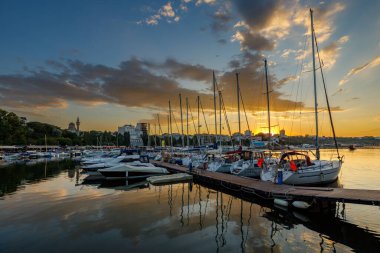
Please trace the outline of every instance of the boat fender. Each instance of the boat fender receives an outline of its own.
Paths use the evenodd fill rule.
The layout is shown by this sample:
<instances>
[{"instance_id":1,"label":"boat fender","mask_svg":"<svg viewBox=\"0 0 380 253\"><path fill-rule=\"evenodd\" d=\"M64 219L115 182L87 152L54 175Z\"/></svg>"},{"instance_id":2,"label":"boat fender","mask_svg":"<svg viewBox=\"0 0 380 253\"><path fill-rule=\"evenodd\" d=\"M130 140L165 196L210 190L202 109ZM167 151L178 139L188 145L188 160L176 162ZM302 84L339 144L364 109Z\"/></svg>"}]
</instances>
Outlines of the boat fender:
<instances>
[{"instance_id":1,"label":"boat fender","mask_svg":"<svg viewBox=\"0 0 380 253\"><path fill-rule=\"evenodd\" d=\"M293 207L301 209L306 209L310 207L312 205L304 201L295 201L293 202L292 203Z\"/></svg>"},{"instance_id":2,"label":"boat fender","mask_svg":"<svg viewBox=\"0 0 380 253\"><path fill-rule=\"evenodd\" d=\"M311 220L306 216L297 212L293 211L293 213L294 217L295 217L303 222L307 223L308 222Z\"/></svg>"},{"instance_id":3,"label":"boat fender","mask_svg":"<svg viewBox=\"0 0 380 253\"><path fill-rule=\"evenodd\" d=\"M283 211L287 211L286 212L288 211L288 207L286 206L279 206L281 205L274 204L274 207Z\"/></svg>"},{"instance_id":4,"label":"boat fender","mask_svg":"<svg viewBox=\"0 0 380 253\"><path fill-rule=\"evenodd\" d=\"M288 201L287 201L283 199L279 199L275 198L274 200L274 204L277 205L281 206L288 207L289 204Z\"/></svg>"}]
</instances>

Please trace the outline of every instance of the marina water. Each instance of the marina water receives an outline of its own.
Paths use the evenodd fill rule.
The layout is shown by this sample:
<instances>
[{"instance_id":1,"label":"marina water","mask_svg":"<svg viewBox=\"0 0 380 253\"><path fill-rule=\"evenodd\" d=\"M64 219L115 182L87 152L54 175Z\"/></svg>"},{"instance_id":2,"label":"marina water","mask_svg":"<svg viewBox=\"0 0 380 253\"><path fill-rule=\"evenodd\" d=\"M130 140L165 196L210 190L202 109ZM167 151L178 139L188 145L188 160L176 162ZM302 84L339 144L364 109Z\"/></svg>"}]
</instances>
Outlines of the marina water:
<instances>
[{"instance_id":1,"label":"marina water","mask_svg":"<svg viewBox=\"0 0 380 253\"><path fill-rule=\"evenodd\" d=\"M193 183L185 183L162 186L152 186L144 181L114 182L87 184L82 184L85 177L72 161L49 162L32 165L15 165L0 168L0 252L199 252L380 252L380 207L339 203L334 213L316 213L285 211L253 199L251 201L243 200L229 194L234 189L212 189ZM380 189L380 149L359 149L354 151L342 151L345 157L339 181L335 185L345 188L368 189ZM334 155L333 150L322 150L322 157L328 159Z\"/></svg>"}]
</instances>

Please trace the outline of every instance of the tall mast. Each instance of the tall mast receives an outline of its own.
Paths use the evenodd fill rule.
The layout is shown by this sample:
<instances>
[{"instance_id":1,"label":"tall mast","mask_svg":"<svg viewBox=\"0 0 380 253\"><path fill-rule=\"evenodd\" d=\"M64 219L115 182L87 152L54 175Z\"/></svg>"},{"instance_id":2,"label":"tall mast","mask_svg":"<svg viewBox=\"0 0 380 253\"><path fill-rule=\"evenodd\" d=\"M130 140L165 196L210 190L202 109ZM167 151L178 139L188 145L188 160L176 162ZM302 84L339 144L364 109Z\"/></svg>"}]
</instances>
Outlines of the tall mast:
<instances>
[{"instance_id":1,"label":"tall mast","mask_svg":"<svg viewBox=\"0 0 380 253\"><path fill-rule=\"evenodd\" d=\"M186 96L186 142L187 146L191 146L189 144L189 100Z\"/></svg>"},{"instance_id":2,"label":"tall mast","mask_svg":"<svg viewBox=\"0 0 380 253\"><path fill-rule=\"evenodd\" d=\"M267 63L267 59L264 59L265 66L265 70L266 86L267 104L268 123L268 148L270 147L271 133L270 115L270 107L269 90L268 78Z\"/></svg>"},{"instance_id":3,"label":"tall mast","mask_svg":"<svg viewBox=\"0 0 380 253\"><path fill-rule=\"evenodd\" d=\"M148 140L147 144L150 148L151 145L150 136L150 123L148 123L147 128L147 136Z\"/></svg>"},{"instance_id":4,"label":"tall mast","mask_svg":"<svg viewBox=\"0 0 380 253\"><path fill-rule=\"evenodd\" d=\"M159 129L159 135L160 133L162 138L163 136L162 137L163 132L161 128L160 119L159 118L159 114L157 114L157 117ZM160 137L159 136L159 141L160 141L159 145L160 147L162 143Z\"/></svg>"},{"instance_id":5,"label":"tall mast","mask_svg":"<svg viewBox=\"0 0 380 253\"><path fill-rule=\"evenodd\" d=\"M180 108L181 124L182 140L182 147L184 147L184 134L183 125L183 121L182 106L182 99L181 94L179 94L180 104Z\"/></svg>"},{"instance_id":6,"label":"tall mast","mask_svg":"<svg viewBox=\"0 0 380 253\"><path fill-rule=\"evenodd\" d=\"M219 99L219 138L220 146L222 146L222 132L221 134L222 130L222 105L221 96L221 92L219 89L218 93Z\"/></svg>"},{"instance_id":7,"label":"tall mast","mask_svg":"<svg viewBox=\"0 0 380 253\"><path fill-rule=\"evenodd\" d=\"M171 104L169 99L169 121L170 137L170 145L172 150L173 145L172 130L172 122L171 115L172 117L171 112Z\"/></svg>"},{"instance_id":8,"label":"tall mast","mask_svg":"<svg viewBox=\"0 0 380 253\"><path fill-rule=\"evenodd\" d=\"M157 142L156 139L157 135L156 128L156 124L154 124L154 140L155 148L157 146Z\"/></svg>"},{"instance_id":9,"label":"tall mast","mask_svg":"<svg viewBox=\"0 0 380 253\"><path fill-rule=\"evenodd\" d=\"M167 122L167 132L169 136L170 134L170 122L169 115L168 113Z\"/></svg>"},{"instance_id":10,"label":"tall mast","mask_svg":"<svg viewBox=\"0 0 380 253\"><path fill-rule=\"evenodd\" d=\"M198 143L199 147L201 145L200 142L200 99L198 95L197 98L197 103L198 109L197 113L198 121Z\"/></svg>"},{"instance_id":11,"label":"tall mast","mask_svg":"<svg viewBox=\"0 0 380 253\"><path fill-rule=\"evenodd\" d=\"M240 137L241 132L240 117L240 93L239 80L238 73L236 73L237 89L237 98L238 114L238 130L240 143L241 145L241 135Z\"/></svg>"},{"instance_id":12,"label":"tall mast","mask_svg":"<svg viewBox=\"0 0 380 253\"><path fill-rule=\"evenodd\" d=\"M188 107L189 109L188 104L188 97L186 97L186 128L187 142L187 146L189 146L189 123L188 118L189 120L188 115Z\"/></svg>"},{"instance_id":13,"label":"tall mast","mask_svg":"<svg viewBox=\"0 0 380 253\"><path fill-rule=\"evenodd\" d=\"M313 13L312 9L310 9L311 25L311 34L312 50L313 70L314 93L315 110L315 114L316 134L315 142L316 150L316 159L319 160L320 158L319 146L318 131L318 109L317 94L316 75L315 61L314 36L313 17Z\"/></svg>"},{"instance_id":14,"label":"tall mast","mask_svg":"<svg viewBox=\"0 0 380 253\"><path fill-rule=\"evenodd\" d=\"M217 121L216 104L216 80L214 70L213 73L213 87L214 103L214 108L215 124L215 143L217 143Z\"/></svg>"}]
</instances>

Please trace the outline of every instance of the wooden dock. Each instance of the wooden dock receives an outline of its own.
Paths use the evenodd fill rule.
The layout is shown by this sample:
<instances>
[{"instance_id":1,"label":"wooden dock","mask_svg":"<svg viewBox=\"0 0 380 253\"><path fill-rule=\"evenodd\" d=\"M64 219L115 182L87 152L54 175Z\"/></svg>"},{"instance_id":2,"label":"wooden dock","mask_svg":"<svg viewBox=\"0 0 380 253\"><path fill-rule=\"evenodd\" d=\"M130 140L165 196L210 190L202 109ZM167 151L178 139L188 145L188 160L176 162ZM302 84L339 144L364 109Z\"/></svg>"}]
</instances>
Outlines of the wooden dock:
<instances>
[{"instance_id":1,"label":"wooden dock","mask_svg":"<svg viewBox=\"0 0 380 253\"><path fill-rule=\"evenodd\" d=\"M324 201L335 202L350 203L380 206L380 190L372 190L350 189L339 188L319 187L311 187L284 185L280 185L270 182L266 182L255 179L241 177L233 175L215 172L210 172L206 170L198 169L193 168L191 173L189 173L187 168L179 165L162 162L151 161L156 165L167 169L172 172L186 172L193 175L194 179L203 183L224 188L235 191L241 191L242 193L254 195L266 199L271 199L278 198L290 200L301 200L311 202L315 201L318 202Z\"/></svg>"}]
</instances>

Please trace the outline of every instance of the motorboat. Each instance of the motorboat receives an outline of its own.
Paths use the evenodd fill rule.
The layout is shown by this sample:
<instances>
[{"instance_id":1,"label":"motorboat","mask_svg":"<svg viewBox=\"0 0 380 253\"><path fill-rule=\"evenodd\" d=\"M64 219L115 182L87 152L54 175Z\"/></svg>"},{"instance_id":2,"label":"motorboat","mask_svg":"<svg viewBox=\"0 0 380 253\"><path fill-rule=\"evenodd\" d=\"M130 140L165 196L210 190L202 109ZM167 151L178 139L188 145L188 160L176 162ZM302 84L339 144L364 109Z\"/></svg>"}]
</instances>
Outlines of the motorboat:
<instances>
[{"instance_id":1,"label":"motorboat","mask_svg":"<svg viewBox=\"0 0 380 253\"><path fill-rule=\"evenodd\" d=\"M185 173L177 173L175 174L159 176L154 176L147 178L147 181L152 184L154 185L158 185L169 184L178 183L192 180L193 178L193 176L189 174Z\"/></svg>"},{"instance_id":2,"label":"motorboat","mask_svg":"<svg viewBox=\"0 0 380 253\"><path fill-rule=\"evenodd\" d=\"M124 156L119 156L115 158L111 159L107 159L106 162L103 162L82 166L82 169L85 171L96 171L99 169L113 167L119 164L128 163L132 162L139 161L140 157L140 155L122 155Z\"/></svg>"},{"instance_id":3,"label":"motorboat","mask_svg":"<svg viewBox=\"0 0 380 253\"><path fill-rule=\"evenodd\" d=\"M165 168L157 167L150 163L149 164L149 160L145 160L145 157L141 157L141 161L130 162L132 163L119 164L113 167L103 169L99 169L98 172L102 174L106 179L111 179L132 178L144 178L152 176L167 174L169 173Z\"/></svg>"}]
</instances>

